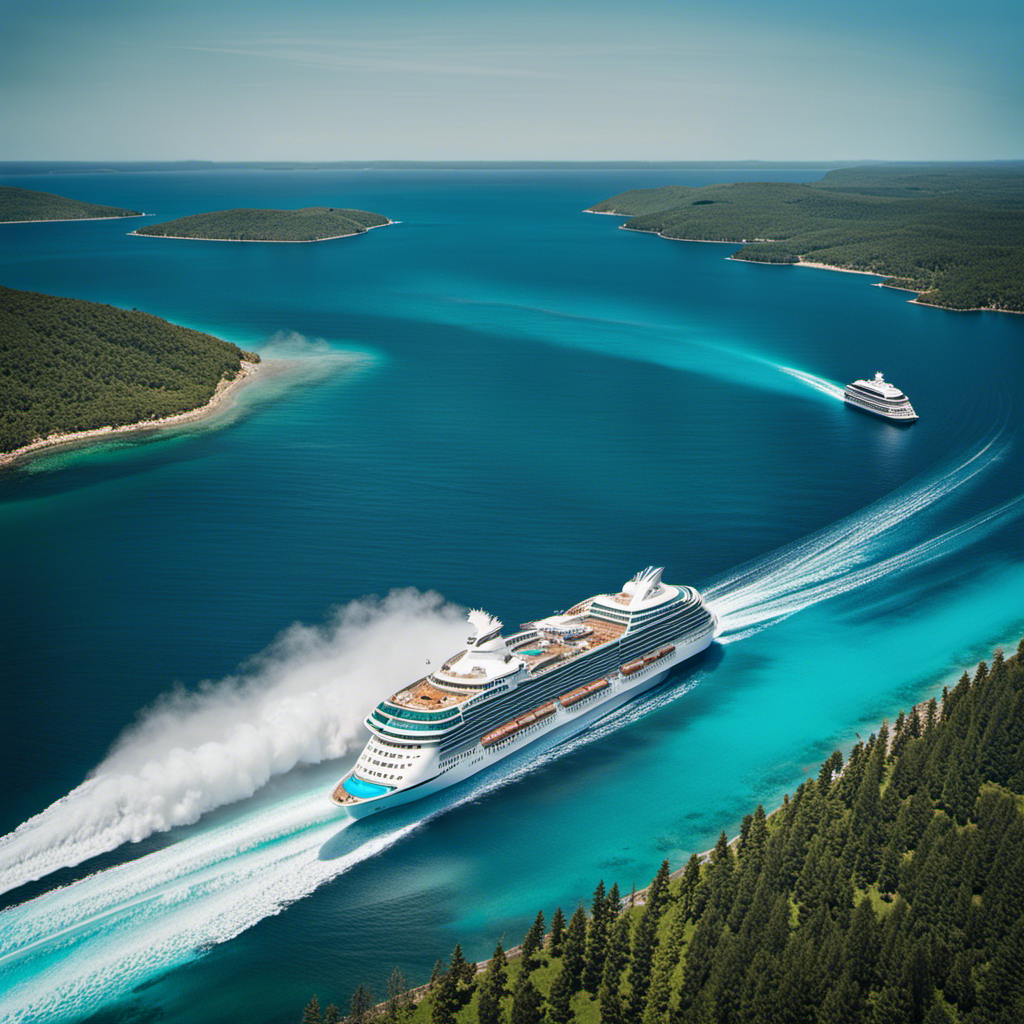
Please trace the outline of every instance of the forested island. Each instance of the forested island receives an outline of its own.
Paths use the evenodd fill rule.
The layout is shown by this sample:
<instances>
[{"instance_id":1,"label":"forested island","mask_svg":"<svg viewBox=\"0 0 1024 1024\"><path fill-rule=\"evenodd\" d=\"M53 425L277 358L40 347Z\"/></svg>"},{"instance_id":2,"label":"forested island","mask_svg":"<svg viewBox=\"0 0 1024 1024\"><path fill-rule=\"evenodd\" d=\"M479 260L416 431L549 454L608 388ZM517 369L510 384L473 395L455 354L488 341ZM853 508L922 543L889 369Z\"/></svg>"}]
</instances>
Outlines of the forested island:
<instances>
[{"instance_id":1,"label":"forested island","mask_svg":"<svg viewBox=\"0 0 1024 1024\"><path fill-rule=\"evenodd\" d=\"M151 425L153 421L198 409L209 403L223 383L232 380L260 361L259 356L205 333L172 324L156 316L82 300L64 298L0 287L0 457L50 437L134 424Z\"/></svg>"},{"instance_id":2,"label":"forested island","mask_svg":"<svg viewBox=\"0 0 1024 1024\"><path fill-rule=\"evenodd\" d=\"M628 191L592 206L588 212L628 215L624 229L655 232L667 238L743 243L734 259L785 264L809 263L879 274L886 285L915 291L919 302L956 310L985 309L1024 312L1024 170L1019 167L941 166L918 168L875 166L832 170L817 183L738 183L697 187L676 186Z\"/></svg>"},{"instance_id":3,"label":"forested island","mask_svg":"<svg viewBox=\"0 0 1024 1024\"><path fill-rule=\"evenodd\" d=\"M936 700L913 709L853 748L846 760L838 750L769 817L760 806L744 818L739 836L730 844L723 831L714 849L671 877L667 860L646 892L622 899L617 886L596 885L588 915L580 905L569 920L556 908L547 936L541 911L512 959L501 949L478 971L457 945L447 964L438 961L429 985L406 993L399 971L392 975L386 1003L376 1005L364 985L353 994L347 1019L359 1024L606 1024L1017 1024L1024 1019L1024 639L1007 660L1000 651ZM333 1003L322 1012L315 996L302 1015L303 1024L338 1022L342 1014Z\"/></svg>"},{"instance_id":4,"label":"forested island","mask_svg":"<svg viewBox=\"0 0 1024 1024\"><path fill-rule=\"evenodd\" d=\"M11 223L56 220L70 220L107 219L143 216L139 211L89 203L49 193L0 185L0 222Z\"/></svg>"},{"instance_id":5,"label":"forested island","mask_svg":"<svg viewBox=\"0 0 1024 1024\"><path fill-rule=\"evenodd\" d=\"M231 241L270 242L308 242L321 241L363 233L372 228L388 225L392 222L382 215L359 210L324 207L310 207L296 210L234 209L193 215L138 229L135 234L179 238Z\"/></svg>"}]
</instances>

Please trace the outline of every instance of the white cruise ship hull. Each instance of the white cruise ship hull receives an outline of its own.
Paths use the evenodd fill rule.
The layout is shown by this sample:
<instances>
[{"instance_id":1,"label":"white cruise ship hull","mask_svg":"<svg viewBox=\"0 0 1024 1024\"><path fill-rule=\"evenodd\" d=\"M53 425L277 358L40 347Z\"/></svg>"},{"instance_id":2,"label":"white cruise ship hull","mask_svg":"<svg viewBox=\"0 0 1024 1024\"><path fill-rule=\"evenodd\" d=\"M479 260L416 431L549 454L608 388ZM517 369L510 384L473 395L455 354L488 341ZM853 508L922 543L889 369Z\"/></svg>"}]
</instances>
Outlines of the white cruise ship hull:
<instances>
[{"instance_id":1,"label":"white cruise ship hull","mask_svg":"<svg viewBox=\"0 0 1024 1024\"><path fill-rule=\"evenodd\" d=\"M916 422L919 418L912 408L896 410L888 410L866 403L857 397L847 394L843 397L847 404L865 412L890 421L909 425Z\"/></svg>"},{"instance_id":2,"label":"white cruise ship hull","mask_svg":"<svg viewBox=\"0 0 1024 1024\"><path fill-rule=\"evenodd\" d=\"M560 742L578 733L663 681L673 668L703 651L713 642L718 621L712 616L710 625L705 632L684 642L677 641L674 653L628 676L618 673L609 678L609 688L569 708L559 705L554 715L520 731L496 745L485 748L481 742L460 754L456 762L426 781L406 788L399 788L385 794L339 805L348 817L358 819L435 794L494 766L540 740L555 738Z\"/></svg>"}]
</instances>

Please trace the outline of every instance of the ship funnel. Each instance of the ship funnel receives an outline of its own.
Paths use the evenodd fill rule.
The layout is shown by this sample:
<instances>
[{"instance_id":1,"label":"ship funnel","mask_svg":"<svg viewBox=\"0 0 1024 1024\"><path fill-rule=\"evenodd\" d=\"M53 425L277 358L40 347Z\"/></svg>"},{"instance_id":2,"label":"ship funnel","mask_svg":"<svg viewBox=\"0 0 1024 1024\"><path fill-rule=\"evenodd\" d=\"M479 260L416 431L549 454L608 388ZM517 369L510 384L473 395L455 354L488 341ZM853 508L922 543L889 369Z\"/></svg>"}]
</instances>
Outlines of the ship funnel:
<instances>
[{"instance_id":1,"label":"ship funnel","mask_svg":"<svg viewBox=\"0 0 1024 1024\"><path fill-rule=\"evenodd\" d=\"M492 649L488 646L492 641L500 640L500 635L503 625L501 621L481 609L474 609L469 612L467 618L474 631L467 640L467 649Z\"/></svg>"},{"instance_id":2,"label":"ship funnel","mask_svg":"<svg viewBox=\"0 0 1024 1024\"><path fill-rule=\"evenodd\" d=\"M649 566L637 574L623 586L622 592L632 597L631 605L638 604L648 597L657 593L661 587L661 578L665 567L657 567Z\"/></svg>"}]
</instances>

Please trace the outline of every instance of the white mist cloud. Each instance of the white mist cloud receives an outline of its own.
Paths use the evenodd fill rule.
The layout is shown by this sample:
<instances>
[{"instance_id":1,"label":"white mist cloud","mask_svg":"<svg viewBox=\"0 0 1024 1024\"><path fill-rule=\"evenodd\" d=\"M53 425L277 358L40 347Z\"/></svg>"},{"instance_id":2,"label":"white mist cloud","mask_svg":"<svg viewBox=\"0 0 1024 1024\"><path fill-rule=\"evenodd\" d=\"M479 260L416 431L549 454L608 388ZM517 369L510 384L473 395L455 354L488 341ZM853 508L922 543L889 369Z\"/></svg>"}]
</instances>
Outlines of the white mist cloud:
<instances>
[{"instance_id":1,"label":"white mist cloud","mask_svg":"<svg viewBox=\"0 0 1024 1024\"><path fill-rule=\"evenodd\" d=\"M340 354L324 338L311 338L293 330L277 330L261 347L261 354L268 358L299 358L309 356L323 356Z\"/></svg>"},{"instance_id":2,"label":"white mist cloud","mask_svg":"<svg viewBox=\"0 0 1024 1024\"><path fill-rule=\"evenodd\" d=\"M243 665L238 675L193 690L176 689L145 710L83 784L0 840L0 892L157 832L197 821L206 811L250 797L271 778L297 766L339 757L363 740L362 719L379 699L424 672L425 660L442 658L459 646L465 635L464 612L432 593L393 591L385 600L360 600L337 610L327 624L313 627L297 624L284 631L269 648Z\"/></svg>"}]
</instances>

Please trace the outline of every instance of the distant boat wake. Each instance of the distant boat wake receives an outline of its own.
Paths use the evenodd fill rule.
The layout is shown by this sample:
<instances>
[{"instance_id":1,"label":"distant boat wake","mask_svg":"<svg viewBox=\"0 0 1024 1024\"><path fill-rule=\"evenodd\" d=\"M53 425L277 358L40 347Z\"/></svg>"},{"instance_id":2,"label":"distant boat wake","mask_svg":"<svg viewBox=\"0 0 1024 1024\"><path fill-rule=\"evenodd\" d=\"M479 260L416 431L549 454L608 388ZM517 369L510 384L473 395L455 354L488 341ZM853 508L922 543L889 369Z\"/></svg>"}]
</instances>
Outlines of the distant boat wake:
<instances>
[{"instance_id":1,"label":"distant boat wake","mask_svg":"<svg viewBox=\"0 0 1024 1024\"><path fill-rule=\"evenodd\" d=\"M201 826L168 847L97 873L11 908L0 915L0 1018L14 1022L47 1022L87 1015L217 943L224 942L408 836L426 820L513 782L538 768L649 714L699 683L700 671L631 704L569 741L533 752L415 807L349 829L326 800L322 781L297 795L239 805L228 823ZM722 623L721 643L732 644L810 606L892 574L924 565L981 538L1024 512L1024 495L984 512L942 533L927 535L928 514L971 487L1006 454L1009 443L1000 436L976 448L955 464L901 490L828 529L730 573L704 591ZM297 638L298 660L270 659L279 669L251 691L233 684L214 705L198 705L197 717L152 715L138 738L146 749L167 752L149 764L134 762L133 735L104 762L150 783L157 798L182 788L173 769L201 750L227 781L252 769L247 750L267 751L298 727L308 742L287 750L281 763L312 763L347 743L355 709L341 722L328 701L309 698L323 689L322 668L380 641L398 620L422 630L420 650L454 647L456 614L439 600L406 594L405 602L386 610L356 612L339 634L327 629L312 651ZM0 841L0 888L6 890L107 849L124 834L126 813L132 827L147 827L137 808L98 803L92 816L86 800L64 816L62 800ZM211 747L203 715L213 708L218 729L229 720L240 742ZM414 666L395 663L374 686L382 689ZM175 825L173 814L161 813L156 827ZM240 799L229 785L226 799Z\"/></svg>"},{"instance_id":2,"label":"distant boat wake","mask_svg":"<svg viewBox=\"0 0 1024 1024\"><path fill-rule=\"evenodd\" d=\"M826 379L804 371L778 364L772 364L775 368L820 392L841 401L844 400L844 388Z\"/></svg>"},{"instance_id":3,"label":"distant boat wake","mask_svg":"<svg viewBox=\"0 0 1024 1024\"><path fill-rule=\"evenodd\" d=\"M590 349L720 378L759 388L767 388L792 393L793 389L779 378L779 372L831 398L843 400L845 390L836 383L802 370L780 364L752 349L724 343L717 335L709 334L692 325L683 330L676 323L669 327L660 323L514 302L452 296L448 301L459 308L477 307L482 327L501 333L512 333L550 344ZM586 325L586 331L578 330L581 324Z\"/></svg>"}]
</instances>

